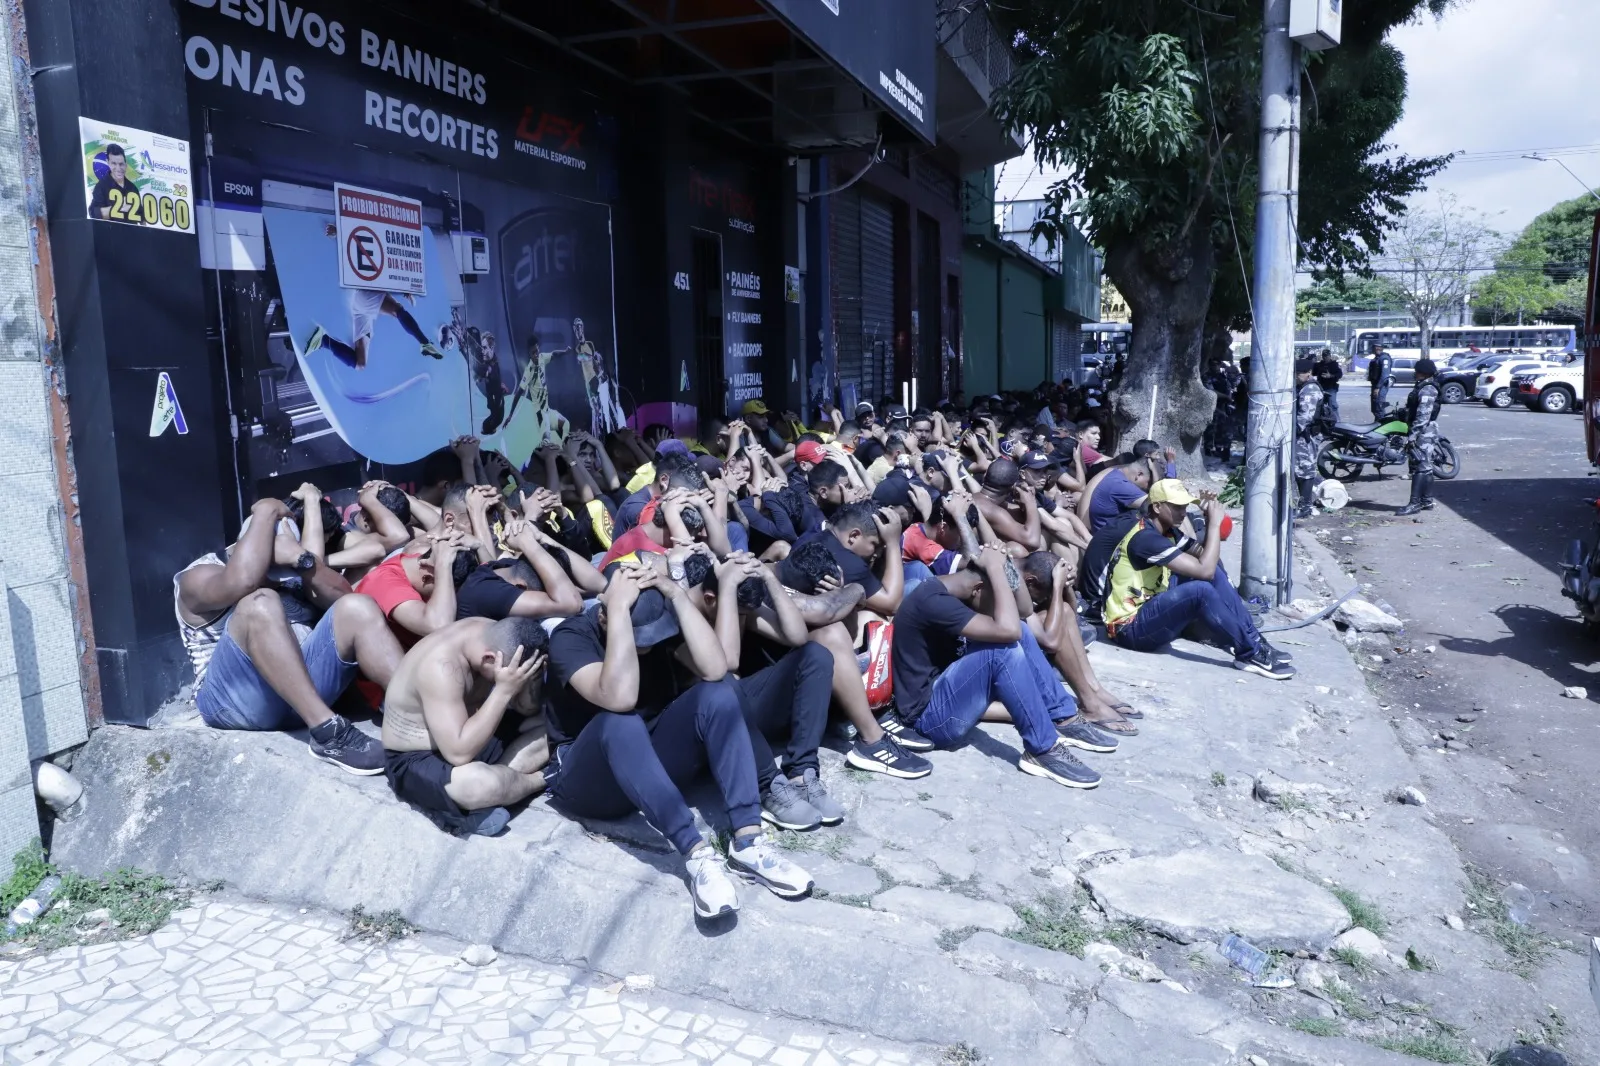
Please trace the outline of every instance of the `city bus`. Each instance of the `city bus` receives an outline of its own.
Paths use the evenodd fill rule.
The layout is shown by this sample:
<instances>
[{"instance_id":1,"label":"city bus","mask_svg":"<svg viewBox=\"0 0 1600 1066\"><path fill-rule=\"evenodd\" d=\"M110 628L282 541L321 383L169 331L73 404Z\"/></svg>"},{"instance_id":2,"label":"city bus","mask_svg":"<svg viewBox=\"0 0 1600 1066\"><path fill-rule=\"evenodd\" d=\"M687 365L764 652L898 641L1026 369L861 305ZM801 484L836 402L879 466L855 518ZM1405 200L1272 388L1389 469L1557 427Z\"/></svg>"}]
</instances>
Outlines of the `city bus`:
<instances>
[{"instance_id":1,"label":"city bus","mask_svg":"<svg viewBox=\"0 0 1600 1066\"><path fill-rule=\"evenodd\" d=\"M1570 325L1536 324L1525 325L1438 327L1431 332L1430 358L1442 368L1452 356L1477 350L1481 352L1501 351L1574 354L1577 350L1577 327ZM1409 383L1412 379L1412 366L1421 355L1420 329L1388 327L1354 330L1350 339L1351 370L1363 376L1370 362L1374 345L1381 344L1393 357L1396 383Z\"/></svg>"}]
</instances>

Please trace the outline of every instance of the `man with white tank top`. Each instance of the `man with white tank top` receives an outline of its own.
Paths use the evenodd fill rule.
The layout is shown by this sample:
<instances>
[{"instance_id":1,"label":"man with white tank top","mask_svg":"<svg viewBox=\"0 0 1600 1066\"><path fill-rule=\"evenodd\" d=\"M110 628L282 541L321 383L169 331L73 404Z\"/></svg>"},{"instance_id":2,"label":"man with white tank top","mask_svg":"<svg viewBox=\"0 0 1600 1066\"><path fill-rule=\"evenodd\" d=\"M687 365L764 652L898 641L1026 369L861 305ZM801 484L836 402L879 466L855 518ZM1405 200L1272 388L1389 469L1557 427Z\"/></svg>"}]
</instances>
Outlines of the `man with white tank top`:
<instances>
[{"instance_id":1,"label":"man with white tank top","mask_svg":"<svg viewBox=\"0 0 1600 1066\"><path fill-rule=\"evenodd\" d=\"M385 688L403 655L380 610L372 598L352 593L348 582L325 564L320 517L314 499L307 509L307 530L297 531L282 500L264 498L255 504L237 542L226 550L226 559L209 552L174 576L175 614L196 675L195 703L203 719L214 728L257 730L309 729L311 753L353 774L372 775L384 772L384 753L380 742L362 732L329 707L360 673ZM283 595L269 584L269 570L294 573L301 594Z\"/></svg>"}]
</instances>

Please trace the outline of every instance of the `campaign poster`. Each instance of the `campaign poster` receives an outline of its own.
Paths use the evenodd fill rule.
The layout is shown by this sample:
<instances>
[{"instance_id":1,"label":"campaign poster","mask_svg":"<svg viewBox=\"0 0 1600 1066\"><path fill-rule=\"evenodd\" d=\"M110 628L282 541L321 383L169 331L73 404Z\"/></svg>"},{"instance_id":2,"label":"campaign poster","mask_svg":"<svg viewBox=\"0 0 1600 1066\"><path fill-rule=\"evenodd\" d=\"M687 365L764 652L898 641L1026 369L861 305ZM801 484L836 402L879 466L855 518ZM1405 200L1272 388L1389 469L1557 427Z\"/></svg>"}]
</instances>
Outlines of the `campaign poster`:
<instances>
[{"instance_id":1,"label":"campaign poster","mask_svg":"<svg viewBox=\"0 0 1600 1066\"><path fill-rule=\"evenodd\" d=\"M340 285L346 288L377 292L394 292L424 295L426 291L422 207L421 201L380 191L336 183L334 190L340 260Z\"/></svg>"},{"instance_id":2,"label":"campaign poster","mask_svg":"<svg viewBox=\"0 0 1600 1066\"><path fill-rule=\"evenodd\" d=\"M188 141L80 116L80 141L82 146L87 214L90 219L185 233L195 233L193 184Z\"/></svg>"}]
</instances>

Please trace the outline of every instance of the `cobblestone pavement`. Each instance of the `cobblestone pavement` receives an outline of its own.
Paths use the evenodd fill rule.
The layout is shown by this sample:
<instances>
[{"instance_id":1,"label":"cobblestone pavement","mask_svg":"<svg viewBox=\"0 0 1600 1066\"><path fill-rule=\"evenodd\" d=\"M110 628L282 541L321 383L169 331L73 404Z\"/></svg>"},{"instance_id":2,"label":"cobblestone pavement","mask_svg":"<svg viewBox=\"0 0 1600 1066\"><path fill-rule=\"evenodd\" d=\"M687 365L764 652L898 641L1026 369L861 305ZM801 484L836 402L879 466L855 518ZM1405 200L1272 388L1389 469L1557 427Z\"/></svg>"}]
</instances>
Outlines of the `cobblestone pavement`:
<instances>
[{"instance_id":1,"label":"cobblestone pavement","mask_svg":"<svg viewBox=\"0 0 1600 1066\"><path fill-rule=\"evenodd\" d=\"M23 960L0 961L0 1062L63 1066L155 1062L168 1066L271 1066L278 1063L372 1064L376 1066L523 1063L554 1065L712 1063L718 1066L874 1066L927 1060L852 1036L686 1000L654 989L644 975L620 981L503 957L480 967L469 964L449 941L405 939L377 945L341 938L347 930L339 919L251 902L211 899L176 914L168 926L147 937L54 952Z\"/></svg>"}]
</instances>

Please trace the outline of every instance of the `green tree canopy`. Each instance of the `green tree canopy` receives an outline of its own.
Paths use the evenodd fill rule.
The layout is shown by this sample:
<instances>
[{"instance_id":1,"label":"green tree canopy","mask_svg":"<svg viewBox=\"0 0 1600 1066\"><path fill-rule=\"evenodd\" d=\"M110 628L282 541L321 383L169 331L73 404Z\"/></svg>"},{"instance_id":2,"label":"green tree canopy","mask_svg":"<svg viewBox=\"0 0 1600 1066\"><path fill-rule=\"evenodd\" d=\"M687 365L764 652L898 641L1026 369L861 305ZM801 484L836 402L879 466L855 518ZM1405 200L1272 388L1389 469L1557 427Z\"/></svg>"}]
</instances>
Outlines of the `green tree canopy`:
<instances>
[{"instance_id":1,"label":"green tree canopy","mask_svg":"<svg viewBox=\"0 0 1600 1066\"><path fill-rule=\"evenodd\" d=\"M1496 260L1494 272L1476 283L1473 302L1477 317L1492 323L1524 321L1534 318L1576 323L1583 319L1592 232L1600 205L1590 194L1559 203L1537 216Z\"/></svg>"}]
</instances>

